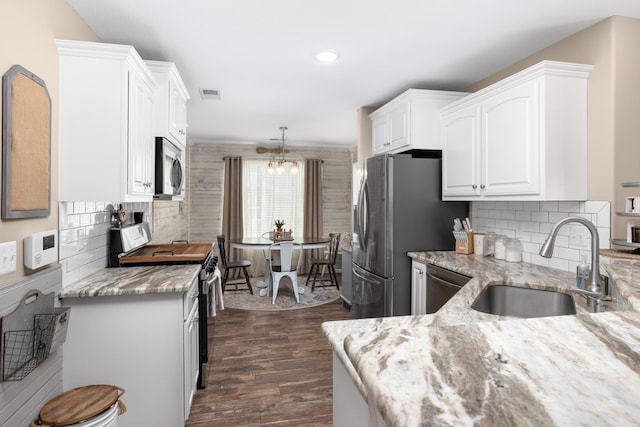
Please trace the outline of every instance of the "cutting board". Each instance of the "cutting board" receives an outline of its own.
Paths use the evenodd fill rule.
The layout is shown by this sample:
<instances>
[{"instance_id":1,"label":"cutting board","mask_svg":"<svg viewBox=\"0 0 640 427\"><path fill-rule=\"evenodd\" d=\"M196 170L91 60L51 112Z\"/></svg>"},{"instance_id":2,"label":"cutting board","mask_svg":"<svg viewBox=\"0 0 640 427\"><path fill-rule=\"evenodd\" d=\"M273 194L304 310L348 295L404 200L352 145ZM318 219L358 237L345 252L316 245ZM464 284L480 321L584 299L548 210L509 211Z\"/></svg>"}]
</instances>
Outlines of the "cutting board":
<instances>
[{"instance_id":1,"label":"cutting board","mask_svg":"<svg viewBox=\"0 0 640 427\"><path fill-rule=\"evenodd\" d=\"M139 263L146 263L169 264L172 262L189 262L187 261L199 262L204 261L205 257L210 251L212 247L212 243L197 243L181 244L170 244L147 245L126 256L122 257L119 261L121 265Z\"/></svg>"}]
</instances>

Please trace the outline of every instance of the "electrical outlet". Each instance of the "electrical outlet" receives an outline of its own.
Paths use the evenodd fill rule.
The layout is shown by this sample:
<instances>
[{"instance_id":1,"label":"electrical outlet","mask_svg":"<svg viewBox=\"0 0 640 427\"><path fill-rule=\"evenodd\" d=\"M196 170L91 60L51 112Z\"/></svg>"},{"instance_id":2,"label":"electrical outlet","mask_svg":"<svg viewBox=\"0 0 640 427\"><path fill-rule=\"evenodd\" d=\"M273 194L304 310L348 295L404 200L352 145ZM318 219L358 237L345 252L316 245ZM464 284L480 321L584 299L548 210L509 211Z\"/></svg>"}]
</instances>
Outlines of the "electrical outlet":
<instances>
[{"instance_id":1,"label":"electrical outlet","mask_svg":"<svg viewBox=\"0 0 640 427\"><path fill-rule=\"evenodd\" d=\"M580 226L570 226L569 243L569 247L575 248L588 249L588 231L586 227Z\"/></svg>"},{"instance_id":2,"label":"electrical outlet","mask_svg":"<svg viewBox=\"0 0 640 427\"><path fill-rule=\"evenodd\" d=\"M10 241L8 242L0 243L0 275L11 273L16 271L16 260L17 252L16 241Z\"/></svg>"}]
</instances>

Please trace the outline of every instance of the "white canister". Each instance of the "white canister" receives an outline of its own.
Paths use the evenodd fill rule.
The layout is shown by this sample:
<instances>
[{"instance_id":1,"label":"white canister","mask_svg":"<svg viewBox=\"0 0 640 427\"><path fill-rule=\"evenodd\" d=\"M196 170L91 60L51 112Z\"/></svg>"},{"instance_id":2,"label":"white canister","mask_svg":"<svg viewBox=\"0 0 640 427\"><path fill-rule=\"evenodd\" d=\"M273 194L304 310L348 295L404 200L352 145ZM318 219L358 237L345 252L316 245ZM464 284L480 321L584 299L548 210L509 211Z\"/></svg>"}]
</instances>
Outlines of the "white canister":
<instances>
[{"instance_id":1,"label":"white canister","mask_svg":"<svg viewBox=\"0 0 640 427\"><path fill-rule=\"evenodd\" d=\"M482 233L474 233L474 254L479 255L484 255L485 253L485 239L484 241L485 235Z\"/></svg>"},{"instance_id":2,"label":"white canister","mask_svg":"<svg viewBox=\"0 0 640 427\"><path fill-rule=\"evenodd\" d=\"M507 239L506 236L501 235L496 238L494 248L494 255L495 259L499 259L501 260L505 259L506 255L506 243Z\"/></svg>"},{"instance_id":3,"label":"white canister","mask_svg":"<svg viewBox=\"0 0 640 427\"><path fill-rule=\"evenodd\" d=\"M498 235L494 232L489 232L485 233L484 246L484 256L494 256L495 244L495 240L497 236Z\"/></svg>"},{"instance_id":4,"label":"white canister","mask_svg":"<svg viewBox=\"0 0 640 427\"><path fill-rule=\"evenodd\" d=\"M509 262L522 262L522 247L521 242L517 239L509 239L506 244L505 251L506 249L505 259Z\"/></svg>"}]
</instances>

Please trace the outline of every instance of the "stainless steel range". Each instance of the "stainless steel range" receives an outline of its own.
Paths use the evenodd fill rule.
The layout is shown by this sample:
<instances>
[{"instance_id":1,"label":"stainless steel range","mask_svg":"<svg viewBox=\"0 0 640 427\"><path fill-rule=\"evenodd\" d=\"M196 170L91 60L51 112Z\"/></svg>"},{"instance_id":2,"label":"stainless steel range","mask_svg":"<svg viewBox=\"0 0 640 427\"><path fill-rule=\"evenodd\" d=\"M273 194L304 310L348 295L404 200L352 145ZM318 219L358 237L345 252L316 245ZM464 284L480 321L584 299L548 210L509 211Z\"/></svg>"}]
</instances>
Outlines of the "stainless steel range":
<instances>
[{"instance_id":1,"label":"stainless steel range","mask_svg":"<svg viewBox=\"0 0 640 427\"><path fill-rule=\"evenodd\" d=\"M198 380L198 388L204 388L206 384L206 370L204 365L208 362L209 355L208 328L207 322L210 304L212 304L211 278L216 268L217 257L213 255L213 243L189 243L185 241L177 241L167 244L151 244L151 235L148 223L144 222L137 224L111 228L109 238L109 267L192 264L201 264L201 269L199 275L198 297L200 374Z\"/></svg>"}]
</instances>

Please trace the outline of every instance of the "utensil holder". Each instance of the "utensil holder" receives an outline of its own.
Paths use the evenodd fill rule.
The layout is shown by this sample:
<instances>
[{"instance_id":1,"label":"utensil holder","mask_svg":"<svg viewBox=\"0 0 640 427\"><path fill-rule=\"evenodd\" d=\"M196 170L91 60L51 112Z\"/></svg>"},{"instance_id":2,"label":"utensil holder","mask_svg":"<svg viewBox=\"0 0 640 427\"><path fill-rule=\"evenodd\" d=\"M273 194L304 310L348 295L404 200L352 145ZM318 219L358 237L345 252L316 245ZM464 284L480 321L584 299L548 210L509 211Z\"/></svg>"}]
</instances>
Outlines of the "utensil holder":
<instances>
[{"instance_id":1,"label":"utensil holder","mask_svg":"<svg viewBox=\"0 0 640 427\"><path fill-rule=\"evenodd\" d=\"M456 241L455 248L455 252L458 254L472 254L474 251L473 239L474 234L473 232L457 231L453 232Z\"/></svg>"}]
</instances>

